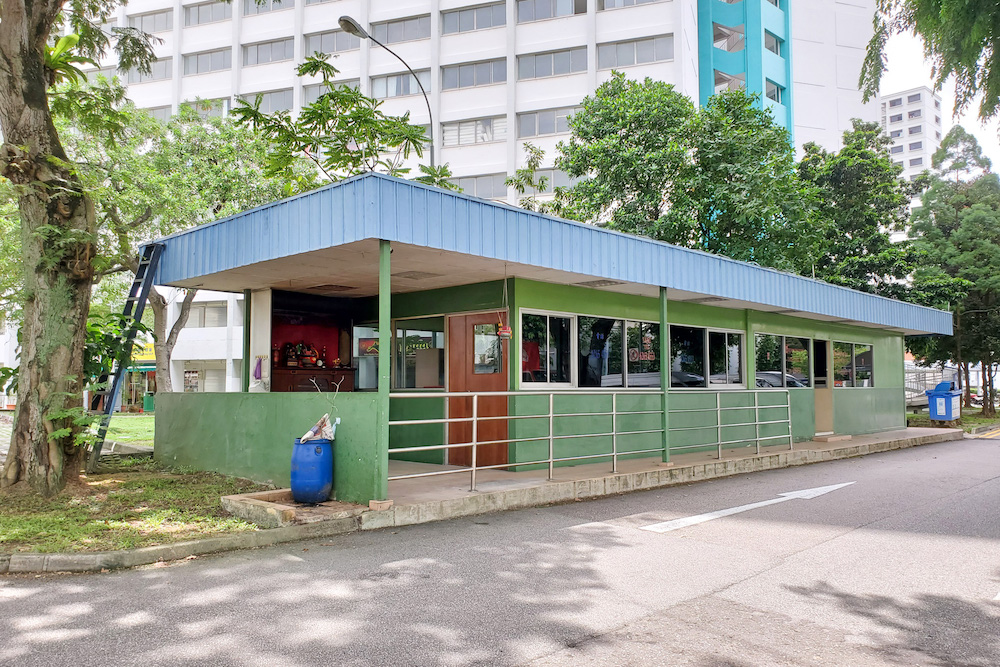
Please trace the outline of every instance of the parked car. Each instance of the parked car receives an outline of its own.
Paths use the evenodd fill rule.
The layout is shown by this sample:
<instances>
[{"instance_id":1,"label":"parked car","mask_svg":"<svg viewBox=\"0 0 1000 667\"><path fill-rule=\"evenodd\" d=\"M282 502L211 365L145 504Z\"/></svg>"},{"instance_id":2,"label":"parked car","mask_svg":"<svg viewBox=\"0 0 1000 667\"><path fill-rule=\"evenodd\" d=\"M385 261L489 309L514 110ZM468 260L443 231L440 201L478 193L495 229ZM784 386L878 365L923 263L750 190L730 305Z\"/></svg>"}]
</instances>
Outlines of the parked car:
<instances>
[{"instance_id":1,"label":"parked car","mask_svg":"<svg viewBox=\"0 0 1000 667\"><path fill-rule=\"evenodd\" d=\"M785 374L785 382L783 386L782 382L781 373L776 371L763 371L756 373L756 386L760 388L800 387L808 387L808 384L790 374Z\"/></svg>"}]
</instances>

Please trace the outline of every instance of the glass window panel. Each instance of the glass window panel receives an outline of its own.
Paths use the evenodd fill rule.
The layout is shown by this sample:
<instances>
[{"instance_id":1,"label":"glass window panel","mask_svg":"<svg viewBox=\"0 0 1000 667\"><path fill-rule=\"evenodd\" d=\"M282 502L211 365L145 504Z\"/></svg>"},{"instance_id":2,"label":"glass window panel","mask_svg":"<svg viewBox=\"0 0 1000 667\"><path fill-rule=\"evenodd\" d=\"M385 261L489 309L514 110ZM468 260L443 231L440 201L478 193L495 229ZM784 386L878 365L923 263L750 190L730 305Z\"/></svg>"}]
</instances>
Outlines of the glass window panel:
<instances>
[{"instance_id":1,"label":"glass window panel","mask_svg":"<svg viewBox=\"0 0 1000 667\"><path fill-rule=\"evenodd\" d=\"M555 113L552 111L541 111L537 113L537 119L538 127L537 131L539 135L542 135L554 133L555 129Z\"/></svg>"},{"instance_id":2,"label":"glass window panel","mask_svg":"<svg viewBox=\"0 0 1000 667\"><path fill-rule=\"evenodd\" d=\"M622 324L620 320L586 317L578 317L578 351L579 355L578 372L578 386L587 387L619 387L624 386L622 367L623 351Z\"/></svg>"},{"instance_id":3,"label":"glass window panel","mask_svg":"<svg viewBox=\"0 0 1000 667\"><path fill-rule=\"evenodd\" d=\"M627 363L627 386L631 388L642 387L660 387L660 366L659 361L660 339L660 324L633 322L628 322L627 329L626 353Z\"/></svg>"},{"instance_id":4,"label":"glass window panel","mask_svg":"<svg viewBox=\"0 0 1000 667\"><path fill-rule=\"evenodd\" d=\"M756 374L755 383L757 387L782 387L784 383L782 378L783 364L783 341L781 336L766 334L755 334L755 357Z\"/></svg>"},{"instance_id":5,"label":"glass window panel","mask_svg":"<svg viewBox=\"0 0 1000 667\"><path fill-rule=\"evenodd\" d=\"M493 5L492 18L492 26L502 26L506 24L506 9L504 3Z\"/></svg>"},{"instance_id":6,"label":"glass window panel","mask_svg":"<svg viewBox=\"0 0 1000 667\"><path fill-rule=\"evenodd\" d=\"M549 345L548 364L549 381L555 383L567 383L571 381L571 318L550 317L548 341Z\"/></svg>"},{"instance_id":7,"label":"glass window panel","mask_svg":"<svg viewBox=\"0 0 1000 667\"><path fill-rule=\"evenodd\" d=\"M522 340L521 344L522 358L522 382L548 382L547 369L542 361L548 357L547 336L547 316L525 314L522 318Z\"/></svg>"},{"instance_id":8,"label":"glass window panel","mask_svg":"<svg viewBox=\"0 0 1000 667\"><path fill-rule=\"evenodd\" d=\"M474 348L474 374L497 374L502 372L502 347L501 340L497 334L497 324L476 324L473 332Z\"/></svg>"},{"instance_id":9,"label":"glass window panel","mask_svg":"<svg viewBox=\"0 0 1000 667\"><path fill-rule=\"evenodd\" d=\"M571 69L571 57L569 51L562 51L552 54L553 62L553 74L560 75L564 75L570 73Z\"/></svg>"},{"instance_id":10,"label":"glass window panel","mask_svg":"<svg viewBox=\"0 0 1000 667\"><path fill-rule=\"evenodd\" d=\"M460 28L460 16L466 12L450 12L443 15L443 34L452 34L460 31L460 29L468 30L471 28Z\"/></svg>"},{"instance_id":11,"label":"glass window panel","mask_svg":"<svg viewBox=\"0 0 1000 667\"><path fill-rule=\"evenodd\" d=\"M553 9L552 4L552 0L535 0L534 5L534 10L535 20L551 18Z\"/></svg>"},{"instance_id":12,"label":"glass window panel","mask_svg":"<svg viewBox=\"0 0 1000 667\"><path fill-rule=\"evenodd\" d=\"M403 22L391 22L386 25L386 42L390 44L403 41L404 37L404 26Z\"/></svg>"},{"instance_id":13,"label":"glass window panel","mask_svg":"<svg viewBox=\"0 0 1000 667\"><path fill-rule=\"evenodd\" d=\"M565 16L573 13L573 8L574 0L555 0L555 7L554 16Z\"/></svg>"},{"instance_id":14,"label":"glass window panel","mask_svg":"<svg viewBox=\"0 0 1000 667\"><path fill-rule=\"evenodd\" d=\"M489 62L475 64L475 85L487 85L492 83L492 64Z\"/></svg>"},{"instance_id":15,"label":"glass window panel","mask_svg":"<svg viewBox=\"0 0 1000 667\"><path fill-rule=\"evenodd\" d=\"M377 98L383 98L387 97L387 81L385 77L377 77L372 80L372 95Z\"/></svg>"},{"instance_id":16,"label":"glass window panel","mask_svg":"<svg viewBox=\"0 0 1000 667\"><path fill-rule=\"evenodd\" d=\"M556 110L555 115L555 131L559 133L569 132L568 118L571 114L571 110L563 109L561 110Z\"/></svg>"},{"instance_id":17,"label":"glass window panel","mask_svg":"<svg viewBox=\"0 0 1000 667\"><path fill-rule=\"evenodd\" d=\"M728 384L728 352L725 332L718 332L712 331L708 333L709 357L709 380L710 384Z\"/></svg>"},{"instance_id":18,"label":"glass window panel","mask_svg":"<svg viewBox=\"0 0 1000 667\"><path fill-rule=\"evenodd\" d=\"M411 326L419 325L422 329L397 329L394 353L395 370L394 385L398 388L440 388L444 386L444 318L431 318L405 322Z\"/></svg>"},{"instance_id":19,"label":"glass window panel","mask_svg":"<svg viewBox=\"0 0 1000 667\"><path fill-rule=\"evenodd\" d=\"M264 64L270 62L271 58L271 46L269 43L257 44L257 53L258 63Z\"/></svg>"},{"instance_id":20,"label":"glass window panel","mask_svg":"<svg viewBox=\"0 0 1000 667\"><path fill-rule=\"evenodd\" d=\"M468 10L470 14L474 14L475 20L475 27L481 29L491 27L493 12L493 7L485 6L487 7L481 7L474 10Z\"/></svg>"},{"instance_id":21,"label":"glass window panel","mask_svg":"<svg viewBox=\"0 0 1000 667\"><path fill-rule=\"evenodd\" d=\"M521 0L517 3L518 17L518 22L525 22L534 20L535 16L534 13L534 0Z\"/></svg>"},{"instance_id":22,"label":"glass window panel","mask_svg":"<svg viewBox=\"0 0 1000 667\"><path fill-rule=\"evenodd\" d=\"M586 71L587 67L587 53L586 48L579 48L571 51L572 66L571 69L574 72L579 72Z\"/></svg>"},{"instance_id":23,"label":"glass window panel","mask_svg":"<svg viewBox=\"0 0 1000 667\"><path fill-rule=\"evenodd\" d=\"M492 81L495 83L506 81L506 67L507 63L506 59L494 60L492 66L493 69L492 74Z\"/></svg>"},{"instance_id":24,"label":"glass window panel","mask_svg":"<svg viewBox=\"0 0 1000 667\"><path fill-rule=\"evenodd\" d=\"M833 342L833 355L834 387L854 387L854 368L853 364L854 358L853 349L853 345L849 343L845 343Z\"/></svg>"},{"instance_id":25,"label":"glass window panel","mask_svg":"<svg viewBox=\"0 0 1000 667\"><path fill-rule=\"evenodd\" d=\"M810 378L811 374L810 347L810 338L785 337L785 359L786 387L807 387L811 385Z\"/></svg>"},{"instance_id":26,"label":"glass window panel","mask_svg":"<svg viewBox=\"0 0 1000 667\"><path fill-rule=\"evenodd\" d=\"M604 69L616 67L616 49L615 45L603 44L598 46L598 67Z\"/></svg>"},{"instance_id":27,"label":"glass window panel","mask_svg":"<svg viewBox=\"0 0 1000 667\"><path fill-rule=\"evenodd\" d=\"M856 375L856 381L855 386L862 387L874 387L873 360L873 346L857 344L854 347L854 363Z\"/></svg>"},{"instance_id":28,"label":"glass window panel","mask_svg":"<svg viewBox=\"0 0 1000 667\"><path fill-rule=\"evenodd\" d=\"M535 56L522 56L518 58L518 75L519 79L529 79L535 76Z\"/></svg>"},{"instance_id":29,"label":"glass window panel","mask_svg":"<svg viewBox=\"0 0 1000 667\"><path fill-rule=\"evenodd\" d=\"M704 373L705 329L680 326L670 326L670 353L671 387L701 387L706 386Z\"/></svg>"},{"instance_id":30,"label":"glass window panel","mask_svg":"<svg viewBox=\"0 0 1000 667\"><path fill-rule=\"evenodd\" d=\"M743 334L728 333L727 336L727 358L728 362L727 369L728 378L730 384L743 384L743 367L742 363L743 355Z\"/></svg>"},{"instance_id":31,"label":"glass window panel","mask_svg":"<svg viewBox=\"0 0 1000 667\"><path fill-rule=\"evenodd\" d=\"M648 39L635 42L635 59L636 63L648 63L656 60L655 55L654 40Z\"/></svg>"},{"instance_id":32,"label":"glass window panel","mask_svg":"<svg viewBox=\"0 0 1000 667\"><path fill-rule=\"evenodd\" d=\"M535 77L544 77L551 76L553 72L553 54L543 54L535 57Z\"/></svg>"},{"instance_id":33,"label":"glass window panel","mask_svg":"<svg viewBox=\"0 0 1000 667\"><path fill-rule=\"evenodd\" d=\"M214 71L223 69L226 67L225 62L225 52L218 51L211 54L211 69Z\"/></svg>"},{"instance_id":34,"label":"glass window panel","mask_svg":"<svg viewBox=\"0 0 1000 667\"><path fill-rule=\"evenodd\" d=\"M197 65L198 73L202 73L210 71L211 59L211 53L203 53L197 55Z\"/></svg>"},{"instance_id":35,"label":"glass window panel","mask_svg":"<svg viewBox=\"0 0 1000 667\"><path fill-rule=\"evenodd\" d=\"M616 63L618 67L626 66L635 64L635 44L631 42L626 43L619 43L616 47Z\"/></svg>"},{"instance_id":36,"label":"glass window panel","mask_svg":"<svg viewBox=\"0 0 1000 667\"><path fill-rule=\"evenodd\" d=\"M655 56L657 61L671 60L674 56L673 51L673 35L667 35L669 36L659 37L654 39Z\"/></svg>"},{"instance_id":37,"label":"glass window panel","mask_svg":"<svg viewBox=\"0 0 1000 667\"><path fill-rule=\"evenodd\" d=\"M418 19L418 32L419 38L430 38L430 31L431 19L429 15L427 16L423 16Z\"/></svg>"},{"instance_id":38,"label":"glass window panel","mask_svg":"<svg viewBox=\"0 0 1000 667\"><path fill-rule=\"evenodd\" d=\"M442 141L445 146L454 146L459 144L459 128L458 124L451 123L443 125Z\"/></svg>"},{"instance_id":39,"label":"glass window panel","mask_svg":"<svg viewBox=\"0 0 1000 667\"><path fill-rule=\"evenodd\" d=\"M463 65L459 67L459 87L461 88L475 86L475 65Z\"/></svg>"},{"instance_id":40,"label":"glass window panel","mask_svg":"<svg viewBox=\"0 0 1000 667\"><path fill-rule=\"evenodd\" d=\"M381 42L387 42L387 24L382 23L380 24L376 24L372 26L373 30L372 33L375 39Z\"/></svg>"},{"instance_id":41,"label":"glass window panel","mask_svg":"<svg viewBox=\"0 0 1000 667\"><path fill-rule=\"evenodd\" d=\"M459 69L456 67L445 67L443 70L443 89L446 90L457 88L459 84Z\"/></svg>"}]
</instances>

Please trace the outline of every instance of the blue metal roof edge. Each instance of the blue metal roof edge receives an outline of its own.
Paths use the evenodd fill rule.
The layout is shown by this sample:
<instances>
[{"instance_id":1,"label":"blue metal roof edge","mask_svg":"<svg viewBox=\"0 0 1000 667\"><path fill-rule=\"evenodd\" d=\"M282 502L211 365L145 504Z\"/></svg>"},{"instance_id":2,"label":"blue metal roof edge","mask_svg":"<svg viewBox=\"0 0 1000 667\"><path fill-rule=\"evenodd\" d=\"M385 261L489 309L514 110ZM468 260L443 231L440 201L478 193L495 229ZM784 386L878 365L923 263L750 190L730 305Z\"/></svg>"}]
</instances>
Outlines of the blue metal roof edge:
<instances>
[{"instance_id":1,"label":"blue metal roof edge","mask_svg":"<svg viewBox=\"0 0 1000 667\"><path fill-rule=\"evenodd\" d=\"M666 287L909 330L948 334L952 333L951 313L834 285L819 280L589 224L567 220L384 174L366 173L167 236L156 241L183 250L176 257L198 256L197 237L225 242L227 232L251 234L265 224L270 232L281 226L295 232L285 213L299 206L316 209L304 213L315 214L319 203L341 207L338 229L319 227L310 231L323 237L323 244L286 242L238 257L232 242L227 247L229 256L217 266L184 267L188 270L167 270L170 253L165 252L156 276L169 282L205 275L229 268L324 247L330 247L366 238L377 238L636 283ZM429 219L418 220L417 212L426 216L429 198L438 198L433 206L453 215L440 215L432 226ZM564 240L588 251L583 253L564 253L551 240ZM440 227L458 222L462 216L467 224L455 227L447 237ZM525 241L530 225L540 242L534 247ZM390 218L381 216L384 208L396 208L397 215ZM420 193L421 207L414 208L414 193ZM827 309L816 309L814 302L830 302ZM282 211L281 216L264 215L271 209ZM239 229L225 229L241 222Z\"/></svg>"}]
</instances>

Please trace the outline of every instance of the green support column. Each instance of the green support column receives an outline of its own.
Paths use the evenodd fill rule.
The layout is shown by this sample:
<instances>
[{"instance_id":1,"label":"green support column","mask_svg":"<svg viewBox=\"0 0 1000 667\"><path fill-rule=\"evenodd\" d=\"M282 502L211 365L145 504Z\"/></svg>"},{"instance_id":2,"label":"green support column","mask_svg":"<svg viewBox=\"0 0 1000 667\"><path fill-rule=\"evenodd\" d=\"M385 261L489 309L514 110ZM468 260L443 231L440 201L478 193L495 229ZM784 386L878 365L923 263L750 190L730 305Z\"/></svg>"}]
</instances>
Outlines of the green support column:
<instances>
[{"instance_id":1,"label":"green support column","mask_svg":"<svg viewBox=\"0 0 1000 667\"><path fill-rule=\"evenodd\" d=\"M756 358L754 325L752 312L748 309L744 311L745 319L745 325L744 327L746 335L745 351L746 359L745 363L746 371L746 386L750 389L756 389L756 370L755 366Z\"/></svg>"},{"instance_id":2,"label":"green support column","mask_svg":"<svg viewBox=\"0 0 1000 667\"><path fill-rule=\"evenodd\" d=\"M250 345L251 313L251 291L247 289L243 291L244 301L243 327L242 390L244 393L249 391L251 366L250 360L251 350Z\"/></svg>"},{"instance_id":3,"label":"green support column","mask_svg":"<svg viewBox=\"0 0 1000 667\"><path fill-rule=\"evenodd\" d=\"M378 386L377 417L374 468L373 472L376 483L375 499L387 499L388 485L389 413L391 370L391 246L390 241L380 240L379 251L378 333Z\"/></svg>"},{"instance_id":4,"label":"green support column","mask_svg":"<svg viewBox=\"0 0 1000 667\"><path fill-rule=\"evenodd\" d=\"M669 338L668 311L667 291L665 287L660 287L659 298L660 346L659 352L662 396L661 400L662 418L662 461L667 464L670 460L668 398L668 393L670 385Z\"/></svg>"}]
</instances>

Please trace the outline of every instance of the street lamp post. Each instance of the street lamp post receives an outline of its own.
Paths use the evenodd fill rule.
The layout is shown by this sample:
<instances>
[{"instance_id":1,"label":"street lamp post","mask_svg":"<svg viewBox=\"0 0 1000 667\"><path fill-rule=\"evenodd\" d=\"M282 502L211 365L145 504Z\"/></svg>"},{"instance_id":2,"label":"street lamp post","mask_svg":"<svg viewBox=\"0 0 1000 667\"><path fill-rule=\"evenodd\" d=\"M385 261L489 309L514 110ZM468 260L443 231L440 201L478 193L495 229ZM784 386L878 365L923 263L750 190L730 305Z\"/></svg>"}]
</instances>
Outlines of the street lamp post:
<instances>
[{"instance_id":1,"label":"street lamp post","mask_svg":"<svg viewBox=\"0 0 1000 667\"><path fill-rule=\"evenodd\" d=\"M369 39L383 48L395 57L403 64L413 77L420 89L426 103L431 131L431 139L429 149L430 166L435 167L434 150L434 127L432 116L431 107L427 93L415 72L399 55L380 42L371 35L355 20L351 17L347 16L341 16L338 21L341 28L347 33L358 37L362 39Z\"/></svg>"}]
</instances>

